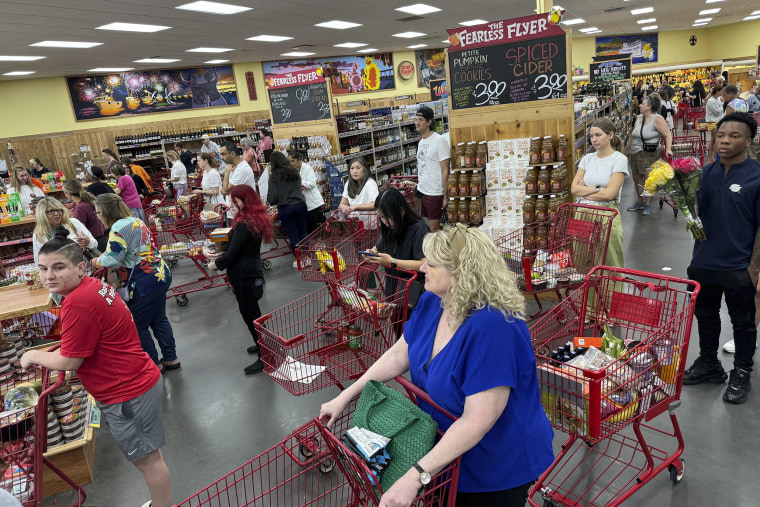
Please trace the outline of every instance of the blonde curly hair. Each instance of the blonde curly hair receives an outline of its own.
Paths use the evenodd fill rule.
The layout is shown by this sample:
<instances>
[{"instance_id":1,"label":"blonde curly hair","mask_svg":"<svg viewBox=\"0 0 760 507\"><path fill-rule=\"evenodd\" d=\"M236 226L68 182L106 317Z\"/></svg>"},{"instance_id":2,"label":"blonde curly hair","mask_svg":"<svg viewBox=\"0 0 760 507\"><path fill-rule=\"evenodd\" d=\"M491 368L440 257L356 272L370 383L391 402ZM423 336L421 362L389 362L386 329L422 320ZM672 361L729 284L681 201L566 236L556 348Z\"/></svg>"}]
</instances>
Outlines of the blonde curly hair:
<instances>
[{"instance_id":1,"label":"blonde curly hair","mask_svg":"<svg viewBox=\"0 0 760 507\"><path fill-rule=\"evenodd\" d=\"M468 315L487 306L500 310L507 319L525 320L525 300L516 287L504 261L490 237L481 230L474 228L467 228L464 245L458 255L459 259L458 265L454 258L449 232L443 231L427 234L423 242L423 251L429 264L445 267L452 275L453 281L449 290L451 294L450 301L443 306L449 310L449 324L451 329L455 329L462 324Z\"/></svg>"}]
</instances>

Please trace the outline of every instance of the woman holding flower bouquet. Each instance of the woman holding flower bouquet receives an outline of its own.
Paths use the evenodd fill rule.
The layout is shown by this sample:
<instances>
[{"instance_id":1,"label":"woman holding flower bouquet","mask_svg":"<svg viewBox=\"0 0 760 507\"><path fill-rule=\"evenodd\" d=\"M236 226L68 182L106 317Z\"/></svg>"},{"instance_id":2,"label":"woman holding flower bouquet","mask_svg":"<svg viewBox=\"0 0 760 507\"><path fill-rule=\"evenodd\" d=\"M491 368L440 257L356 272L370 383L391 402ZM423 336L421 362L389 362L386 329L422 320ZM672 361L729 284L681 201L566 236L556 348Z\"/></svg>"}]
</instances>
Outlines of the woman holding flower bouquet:
<instances>
[{"instance_id":1,"label":"woman holding flower bouquet","mask_svg":"<svg viewBox=\"0 0 760 507\"><path fill-rule=\"evenodd\" d=\"M623 183L628 172L628 160L621 152L623 148L623 142L616 134L616 125L605 117L594 122L589 131L590 139L595 151L584 156L580 161L578 170L572 184L571 191L577 198L577 203L607 207L617 209ZM619 213L613 220L605 264L609 266L624 267L623 243L623 232L621 219Z\"/></svg>"},{"instance_id":2,"label":"woman holding flower bouquet","mask_svg":"<svg viewBox=\"0 0 760 507\"><path fill-rule=\"evenodd\" d=\"M637 197L637 202L632 206L627 211L641 211L643 215L651 215L651 196L644 197L640 195L643 191L645 181L651 165L660 157L660 137L664 137L666 142L666 153L668 157L672 157L672 136L667 122L659 113L662 104L660 97L657 93L652 93L644 98L640 107L641 114L637 118L627 145L626 154L630 161L631 171Z\"/></svg>"}]
</instances>

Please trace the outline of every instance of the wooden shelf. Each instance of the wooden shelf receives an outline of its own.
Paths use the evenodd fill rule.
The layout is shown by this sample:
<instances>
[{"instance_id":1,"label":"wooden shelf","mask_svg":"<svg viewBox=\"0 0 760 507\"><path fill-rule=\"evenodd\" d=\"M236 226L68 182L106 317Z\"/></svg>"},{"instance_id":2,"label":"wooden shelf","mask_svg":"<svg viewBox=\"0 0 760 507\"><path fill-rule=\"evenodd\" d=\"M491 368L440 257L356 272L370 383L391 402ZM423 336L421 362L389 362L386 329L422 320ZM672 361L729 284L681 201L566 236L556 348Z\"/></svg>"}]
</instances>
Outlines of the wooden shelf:
<instances>
[{"instance_id":1,"label":"wooden shelf","mask_svg":"<svg viewBox=\"0 0 760 507\"><path fill-rule=\"evenodd\" d=\"M452 169L451 171L452 173L465 172L478 172L482 171L486 168L484 167L478 167L474 168L462 168Z\"/></svg>"},{"instance_id":2,"label":"wooden shelf","mask_svg":"<svg viewBox=\"0 0 760 507\"><path fill-rule=\"evenodd\" d=\"M561 164L567 163L567 160L563 161L560 161L550 162L535 164L529 164L528 167L532 167L553 166L557 166Z\"/></svg>"}]
</instances>

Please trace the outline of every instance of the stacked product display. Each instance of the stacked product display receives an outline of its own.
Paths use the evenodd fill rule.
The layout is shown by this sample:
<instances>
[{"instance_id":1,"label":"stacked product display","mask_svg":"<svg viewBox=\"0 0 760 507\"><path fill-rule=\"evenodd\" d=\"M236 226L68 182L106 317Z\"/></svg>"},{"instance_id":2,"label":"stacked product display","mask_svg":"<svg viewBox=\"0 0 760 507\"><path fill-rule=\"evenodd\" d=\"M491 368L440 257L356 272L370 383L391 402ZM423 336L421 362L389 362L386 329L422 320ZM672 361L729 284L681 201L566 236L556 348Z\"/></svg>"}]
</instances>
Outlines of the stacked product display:
<instances>
[{"instance_id":1,"label":"stacked product display","mask_svg":"<svg viewBox=\"0 0 760 507\"><path fill-rule=\"evenodd\" d=\"M72 442L82 438L87 424L90 402L89 395L81 385L65 385L50 395L51 406L49 407L47 420L48 428L48 448Z\"/></svg>"},{"instance_id":2,"label":"stacked product display","mask_svg":"<svg viewBox=\"0 0 760 507\"><path fill-rule=\"evenodd\" d=\"M630 82L620 82L613 85L614 94L602 96L590 94L576 97L575 108L575 133L574 146L576 164L585 154L593 151L590 141L589 130L594 122L600 118L609 118L617 127L616 135L625 141L628 139L632 122L631 108L632 92Z\"/></svg>"},{"instance_id":3,"label":"stacked product display","mask_svg":"<svg viewBox=\"0 0 760 507\"><path fill-rule=\"evenodd\" d=\"M484 174L487 157L487 147L485 141L478 142L472 141L465 144L464 142L458 144L455 151L454 169L450 172L448 183L448 191L449 201L447 207L447 219L449 223L462 223L472 225L481 225L486 211L486 203L485 199L486 187L486 180Z\"/></svg>"}]
</instances>

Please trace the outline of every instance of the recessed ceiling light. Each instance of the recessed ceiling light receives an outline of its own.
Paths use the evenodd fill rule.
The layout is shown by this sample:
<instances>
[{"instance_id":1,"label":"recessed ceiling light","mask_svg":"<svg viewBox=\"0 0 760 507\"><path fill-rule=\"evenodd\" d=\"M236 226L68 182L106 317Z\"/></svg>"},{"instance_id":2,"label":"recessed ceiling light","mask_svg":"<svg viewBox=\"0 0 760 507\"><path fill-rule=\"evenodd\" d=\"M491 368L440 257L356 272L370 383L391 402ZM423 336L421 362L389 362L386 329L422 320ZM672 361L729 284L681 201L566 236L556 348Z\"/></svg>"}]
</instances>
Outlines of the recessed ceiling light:
<instances>
[{"instance_id":1,"label":"recessed ceiling light","mask_svg":"<svg viewBox=\"0 0 760 507\"><path fill-rule=\"evenodd\" d=\"M656 22L656 18L649 18L645 19L637 20L637 23L640 24L647 24L651 23Z\"/></svg>"},{"instance_id":2,"label":"recessed ceiling light","mask_svg":"<svg viewBox=\"0 0 760 507\"><path fill-rule=\"evenodd\" d=\"M715 14L719 12L720 12L721 8L715 8L711 9L708 9L700 11L698 15L700 16L707 15Z\"/></svg>"},{"instance_id":3,"label":"recessed ceiling light","mask_svg":"<svg viewBox=\"0 0 760 507\"><path fill-rule=\"evenodd\" d=\"M695 23L691 26L694 27L700 27L705 26L708 24L706 23Z\"/></svg>"},{"instance_id":4,"label":"recessed ceiling light","mask_svg":"<svg viewBox=\"0 0 760 507\"><path fill-rule=\"evenodd\" d=\"M95 29L105 30L126 31L152 33L172 28L168 26L141 24L115 22L97 27Z\"/></svg>"},{"instance_id":5,"label":"recessed ceiling light","mask_svg":"<svg viewBox=\"0 0 760 507\"><path fill-rule=\"evenodd\" d=\"M424 4L414 4L404 7L397 8L394 10L415 15L420 15L429 14L435 12L441 11L441 9L439 8Z\"/></svg>"},{"instance_id":6,"label":"recessed ceiling light","mask_svg":"<svg viewBox=\"0 0 760 507\"><path fill-rule=\"evenodd\" d=\"M282 56L303 57L313 55L317 53L311 52L300 52L294 51L296 52L290 52L281 54L281 57Z\"/></svg>"},{"instance_id":7,"label":"recessed ceiling light","mask_svg":"<svg viewBox=\"0 0 760 507\"><path fill-rule=\"evenodd\" d=\"M2 74L5 76L16 76L29 75L35 73L35 71L11 71L13 72L9 72Z\"/></svg>"},{"instance_id":8,"label":"recessed ceiling light","mask_svg":"<svg viewBox=\"0 0 760 507\"><path fill-rule=\"evenodd\" d=\"M589 28L585 28L578 30L581 32L586 33L600 30L596 27L587 27Z\"/></svg>"},{"instance_id":9,"label":"recessed ceiling light","mask_svg":"<svg viewBox=\"0 0 760 507\"><path fill-rule=\"evenodd\" d=\"M651 25L647 26L643 26L641 29L644 31L648 31L657 29L659 27L656 25Z\"/></svg>"},{"instance_id":10,"label":"recessed ceiling light","mask_svg":"<svg viewBox=\"0 0 760 507\"><path fill-rule=\"evenodd\" d=\"M706 2L707 4L711 3L715 3L724 1L726 0L706 0L705 4Z\"/></svg>"},{"instance_id":11,"label":"recessed ceiling light","mask_svg":"<svg viewBox=\"0 0 760 507\"><path fill-rule=\"evenodd\" d=\"M198 1L178 6L175 8L177 9L200 12L215 14L226 15L235 14L251 10L253 8L228 4L205 1Z\"/></svg>"},{"instance_id":12,"label":"recessed ceiling light","mask_svg":"<svg viewBox=\"0 0 760 507\"><path fill-rule=\"evenodd\" d=\"M112 67L103 67L101 68L96 68L90 69L86 72L106 73L117 72L125 72L129 71L134 70L134 68L118 67L110 68Z\"/></svg>"},{"instance_id":13,"label":"recessed ceiling light","mask_svg":"<svg viewBox=\"0 0 760 507\"><path fill-rule=\"evenodd\" d=\"M427 44L415 44L417 45L413 45L407 46L407 49L415 49L419 48L426 47L429 45Z\"/></svg>"},{"instance_id":14,"label":"recessed ceiling light","mask_svg":"<svg viewBox=\"0 0 760 507\"><path fill-rule=\"evenodd\" d=\"M489 23L488 22L488 21L480 19L474 19L476 20L471 20L458 23L459 25L466 26L472 26Z\"/></svg>"},{"instance_id":15,"label":"recessed ceiling light","mask_svg":"<svg viewBox=\"0 0 760 507\"><path fill-rule=\"evenodd\" d=\"M101 45L104 43L90 42L83 42L61 41L42 41L37 43L31 44L28 46L39 47L47 47L70 48L89 48Z\"/></svg>"},{"instance_id":16,"label":"recessed ceiling light","mask_svg":"<svg viewBox=\"0 0 760 507\"><path fill-rule=\"evenodd\" d=\"M630 10L632 15L636 15L654 12L654 8L652 7L648 7L644 8Z\"/></svg>"},{"instance_id":17,"label":"recessed ceiling light","mask_svg":"<svg viewBox=\"0 0 760 507\"><path fill-rule=\"evenodd\" d=\"M760 19L760 15L751 15L744 18L743 17L743 21L748 21L753 20Z\"/></svg>"},{"instance_id":18,"label":"recessed ceiling light","mask_svg":"<svg viewBox=\"0 0 760 507\"><path fill-rule=\"evenodd\" d=\"M359 50L356 52L361 53L371 53L379 51L377 48L367 48L365 49Z\"/></svg>"},{"instance_id":19,"label":"recessed ceiling light","mask_svg":"<svg viewBox=\"0 0 760 507\"><path fill-rule=\"evenodd\" d=\"M0 56L0 61L34 61L41 60L47 57L41 56Z\"/></svg>"},{"instance_id":20,"label":"recessed ceiling light","mask_svg":"<svg viewBox=\"0 0 760 507\"><path fill-rule=\"evenodd\" d=\"M760 10L758 10L753 12L749 15L752 16L760 15Z\"/></svg>"},{"instance_id":21,"label":"recessed ceiling light","mask_svg":"<svg viewBox=\"0 0 760 507\"><path fill-rule=\"evenodd\" d=\"M224 48L204 47L200 47L192 49L185 51L188 52L211 53L222 53L227 52L235 50L231 48Z\"/></svg>"},{"instance_id":22,"label":"recessed ceiling light","mask_svg":"<svg viewBox=\"0 0 760 507\"><path fill-rule=\"evenodd\" d=\"M709 17L711 18L703 18L697 19L693 22L696 23L707 23L713 19L713 18Z\"/></svg>"},{"instance_id":23,"label":"recessed ceiling light","mask_svg":"<svg viewBox=\"0 0 760 507\"><path fill-rule=\"evenodd\" d=\"M600 30L595 30L593 31L586 32L584 33L588 35L590 34L594 34L603 32Z\"/></svg>"},{"instance_id":24,"label":"recessed ceiling light","mask_svg":"<svg viewBox=\"0 0 760 507\"><path fill-rule=\"evenodd\" d=\"M334 21L325 22L314 25L314 26L327 28L340 29L347 29L362 26L362 24L356 23L337 20L332 20Z\"/></svg>"},{"instance_id":25,"label":"recessed ceiling light","mask_svg":"<svg viewBox=\"0 0 760 507\"><path fill-rule=\"evenodd\" d=\"M573 25L580 24L585 22L586 21L580 18L576 18L576 19L561 21L561 23L568 26Z\"/></svg>"},{"instance_id":26,"label":"recessed ceiling light","mask_svg":"<svg viewBox=\"0 0 760 507\"><path fill-rule=\"evenodd\" d=\"M161 58L145 58L138 60L132 62L137 63L154 63L158 64L165 63L170 63L179 62L180 60L181 59Z\"/></svg>"},{"instance_id":27,"label":"recessed ceiling light","mask_svg":"<svg viewBox=\"0 0 760 507\"><path fill-rule=\"evenodd\" d=\"M254 41L271 42L279 42L293 39L293 37L286 36L266 35L261 35L253 37L247 38L246 40Z\"/></svg>"},{"instance_id":28,"label":"recessed ceiling light","mask_svg":"<svg viewBox=\"0 0 760 507\"><path fill-rule=\"evenodd\" d=\"M395 37L406 38L414 38L424 36L427 34L418 32L411 31L407 32L404 32L396 34L391 35Z\"/></svg>"},{"instance_id":29,"label":"recessed ceiling light","mask_svg":"<svg viewBox=\"0 0 760 507\"><path fill-rule=\"evenodd\" d=\"M218 64L227 63L231 60L221 59L214 59L216 60L212 60L204 62L204 63L209 64Z\"/></svg>"},{"instance_id":30,"label":"recessed ceiling light","mask_svg":"<svg viewBox=\"0 0 760 507\"><path fill-rule=\"evenodd\" d=\"M440 42L450 44L452 43L448 40L444 40Z\"/></svg>"},{"instance_id":31,"label":"recessed ceiling light","mask_svg":"<svg viewBox=\"0 0 760 507\"><path fill-rule=\"evenodd\" d=\"M348 43L335 44L334 47L353 48L354 48L366 46L369 44L364 43L360 43L346 42Z\"/></svg>"}]
</instances>

